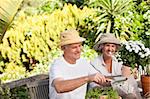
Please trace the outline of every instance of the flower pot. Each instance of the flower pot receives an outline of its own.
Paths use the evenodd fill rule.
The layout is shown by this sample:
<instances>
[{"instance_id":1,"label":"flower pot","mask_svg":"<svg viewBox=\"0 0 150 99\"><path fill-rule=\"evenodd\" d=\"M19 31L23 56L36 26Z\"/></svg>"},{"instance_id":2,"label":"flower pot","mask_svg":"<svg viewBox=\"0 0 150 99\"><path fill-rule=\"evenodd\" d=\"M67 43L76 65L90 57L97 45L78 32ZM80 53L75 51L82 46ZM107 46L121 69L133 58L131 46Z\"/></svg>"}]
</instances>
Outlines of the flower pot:
<instances>
[{"instance_id":1,"label":"flower pot","mask_svg":"<svg viewBox=\"0 0 150 99\"><path fill-rule=\"evenodd\" d=\"M150 94L150 76L146 75L141 75L141 83L143 91L143 94L144 96Z\"/></svg>"},{"instance_id":2,"label":"flower pot","mask_svg":"<svg viewBox=\"0 0 150 99\"><path fill-rule=\"evenodd\" d=\"M99 99L108 99L108 96L106 95L102 95L102 97L101 95ZM122 99L119 95L118 98L118 99Z\"/></svg>"}]
</instances>

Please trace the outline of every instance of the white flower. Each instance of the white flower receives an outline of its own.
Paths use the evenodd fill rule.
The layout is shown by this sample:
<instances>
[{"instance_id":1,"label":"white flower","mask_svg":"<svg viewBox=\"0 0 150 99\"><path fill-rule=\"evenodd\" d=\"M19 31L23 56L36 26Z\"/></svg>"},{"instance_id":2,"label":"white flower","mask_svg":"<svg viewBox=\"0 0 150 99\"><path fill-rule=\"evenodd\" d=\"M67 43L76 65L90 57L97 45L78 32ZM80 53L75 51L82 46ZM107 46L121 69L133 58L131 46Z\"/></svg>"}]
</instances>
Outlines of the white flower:
<instances>
[{"instance_id":1,"label":"white flower","mask_svg":"<svg viewBox=\"0 0 150 99\"><path fill-rule=\"evenodd\" d=\"M150 53L145 53L145 55L146 57L150 55Z\"/></svg>"},{"instance_id":2,"label":"white flower","mask_svg":"<svg viewBox=\"0 0 150 99\"><path fill-rule=\"evenodd\" d=\"M133 46L132 49L134 52L136 50Z\"/></svg>"},{"instance_id":3,"label":"white flower","mask_svg":"<svg viewBox=\"0 0 150 99\"><path fill-rule=\"evenodd\" d=\"M139 52L140 57L142 54L142 52Z\"/></svg>"},{"instance_id":4,"label":"white flower","mask_svg":"<svg viewBox=\"0 0 150 99\"><path fill-rule=\"evenodd\" d=\"M141 47L144 51L145 48L146 47L142 44L141 43Z\"/></svg>"},{"instance_id":5,"label":"white flower","mask_svg":"<svg viewBox=\"0 0 150 99\"><path fill-rule=\"evenodd\" d=\"M126 45L126 49L129 50L131 49L129 45Z\"/></svg>"},{"instance_id":6,"label":"white flower","mask_svg":"<svg viewBox=\"0 0 150 99\"><path fill-rule=\"evenodd\" d=\"M144 58L146 56L143 54L142 53L141 58Z\"/></svg>"},{"instance_id":7,"label":"white flower","mask_svg":"<svg viewBox=\"0 0 150 99\"><path fill-rule=\"evenodd\" d=\"M137 44L136 49L141 50L140 45L139 47Z\"/></svg>"},{"instance_id":8,"label":"white flower","mask_svg":"<svg viewBox=\"0 0 150 99\"><path fill-rule=\"evenodd\" d=\"M137 49L134 50L136 54L137 53L140 51Z\"/></svg>"},{"instance_id":9,"label":"white flower","mask_svg":"<svg viewBox=\"0 0 150 99\"><path fill-rule=\"evenodd\" d=\"M129 49L129 52L132 52L132 49Z\"/></svg>"},{"instance_id":10,"label":"white flower","mask_svg":"<svg viewBox=\"0 0 150 99\"><path fill-rule=\"evenodd\" d=\"M149 52L150 51L149 48L145 48L144 50L145 52Z\"/></svg>"}]
</instances>

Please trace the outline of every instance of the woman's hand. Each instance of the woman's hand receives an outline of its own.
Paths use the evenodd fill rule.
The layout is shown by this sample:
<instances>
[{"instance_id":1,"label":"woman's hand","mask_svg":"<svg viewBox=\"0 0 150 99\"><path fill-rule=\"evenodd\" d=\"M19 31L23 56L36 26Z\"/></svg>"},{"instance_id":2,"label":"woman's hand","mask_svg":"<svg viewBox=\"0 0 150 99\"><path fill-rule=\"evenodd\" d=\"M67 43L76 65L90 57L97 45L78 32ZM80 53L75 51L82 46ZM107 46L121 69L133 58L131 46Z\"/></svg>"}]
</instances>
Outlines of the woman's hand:
<instances>
[{"instance_id":1,"label":"woman's hand","mask_svg":"<svg viewBox=\"0 0 150 99\"><path fill-rule=\"evenodd\" d=\"M126 77L128 77L132 75L133 75L135 79L137 78L137 74L138 72L137 68L132 69L132 68L127 66L123 66L122 69L122 75Z\"/></svg>"}]
</instances>

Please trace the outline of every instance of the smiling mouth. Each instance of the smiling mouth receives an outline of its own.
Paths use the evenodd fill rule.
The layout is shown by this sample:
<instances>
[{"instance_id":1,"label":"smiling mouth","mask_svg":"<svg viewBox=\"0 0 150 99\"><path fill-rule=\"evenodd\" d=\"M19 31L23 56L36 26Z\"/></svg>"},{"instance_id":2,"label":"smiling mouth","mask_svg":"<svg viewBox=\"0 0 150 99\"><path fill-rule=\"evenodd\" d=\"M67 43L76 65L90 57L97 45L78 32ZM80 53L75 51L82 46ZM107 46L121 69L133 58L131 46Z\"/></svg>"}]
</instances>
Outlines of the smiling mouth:
<instances>
[{"instance_id":1,"label":"smiling mouth","mask_svg":"<svg viewBox=\"0 0 150 99\"><path fill-rule=\"evenodd\" d=\"M109 55L112 55L112 52L109 52Z\"/></svg>"},{"instance_id":2,"label":"smiling mouth","mask_svg":"<svg viewBox=\"0 0 150 99\"><path fill-rule=\"evenodd\" d=\"M108 56L113 57L113 53L112 52L108 52Z\"/></svg>"},{"instance_id":3,"label":"smiling mouth","mask_svg":"<svg viewBox=\"0 0 150 99\"><path fill-rule=\"evenodd\" d=\"M76 53L76 55L80 55L82 53Z\"/></svg>"},{"instance_id":4,"label":"smiling mouth","mask_svg":"<svg viewBox=\"0 0 150 99\"><path fill-rule=\"evenodd\" d=\"M112 55L112 52L109 52L110 55Z\"/></svg>"}]
</instances>

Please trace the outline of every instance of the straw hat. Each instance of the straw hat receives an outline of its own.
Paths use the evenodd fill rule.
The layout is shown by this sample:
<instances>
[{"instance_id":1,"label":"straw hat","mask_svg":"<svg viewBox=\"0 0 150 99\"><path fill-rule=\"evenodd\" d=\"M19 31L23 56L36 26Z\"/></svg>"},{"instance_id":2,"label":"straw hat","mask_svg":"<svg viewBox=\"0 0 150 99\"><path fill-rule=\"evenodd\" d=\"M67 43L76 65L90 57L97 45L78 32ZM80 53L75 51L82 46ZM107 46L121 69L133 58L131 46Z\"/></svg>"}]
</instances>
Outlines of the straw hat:
<instances>
[{"instance_id":1,"label":"straw hat","mask_svg":"<svg viewBox=\"0 0 150 99\"><path fill-rule=\"evenodd\" d=\"M94 46L94 49L97 50L102 50L98 47L100 47L100 45L107 43L112 43L118 45L120 45L120 41L115 37L116 36L111 33L104 33L106 34L102 34L100 38L100 42L99 40Z\"/></svg>"},{"instance_id":2,"label":"straw hat","mask_svg":"<svg viewBox=\"0 0 150 99\"><path fill-rule=\"evenodd\" d=\"M80 37L78 32L75 30L67 30L65 31L60 34L60 39L61 43L60 41L60 46L62 46L75 43L79 43L85 41L85 38Z\"/></svg>"}]
</instances>

